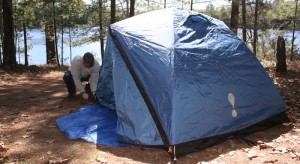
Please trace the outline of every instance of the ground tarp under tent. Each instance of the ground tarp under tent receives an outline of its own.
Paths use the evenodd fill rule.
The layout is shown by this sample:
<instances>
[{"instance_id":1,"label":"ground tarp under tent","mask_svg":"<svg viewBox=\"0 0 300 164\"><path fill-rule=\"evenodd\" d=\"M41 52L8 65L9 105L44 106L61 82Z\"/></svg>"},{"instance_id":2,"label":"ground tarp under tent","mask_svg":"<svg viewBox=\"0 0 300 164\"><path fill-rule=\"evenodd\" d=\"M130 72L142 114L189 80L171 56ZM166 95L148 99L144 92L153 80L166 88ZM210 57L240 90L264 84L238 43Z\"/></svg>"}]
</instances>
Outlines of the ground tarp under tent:
<instances>
[{"instance_id":1,"label":"ground tarp under tent","mask_svg":"<svg viewBox=\"0 0 300 164\"><path fill-rule=\"evenodd\" d=\"M97 96L102 107L114 111L116 115L116 139L122 143L154 146L161 145L170 151L171 157L175 158L196 150L202 149L215 143L231 135L243 135L268 128L288 120L285 114L285 106L272 81L253 53L249 49L223 22L205 15L177 9L165 9L139 15L110 25L106 45L105 53L97 89Z\"/></svg>"}]
</instances>

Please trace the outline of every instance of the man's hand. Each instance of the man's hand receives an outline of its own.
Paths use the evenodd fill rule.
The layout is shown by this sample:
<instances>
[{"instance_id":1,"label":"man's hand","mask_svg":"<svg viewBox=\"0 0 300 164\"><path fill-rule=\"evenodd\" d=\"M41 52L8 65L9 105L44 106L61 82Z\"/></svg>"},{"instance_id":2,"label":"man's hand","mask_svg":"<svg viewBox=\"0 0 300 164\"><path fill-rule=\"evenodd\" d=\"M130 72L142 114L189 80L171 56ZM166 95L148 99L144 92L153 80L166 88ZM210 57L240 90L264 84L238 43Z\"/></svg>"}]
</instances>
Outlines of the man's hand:
<instances>
[{"instance_id":1,"label":"man's hand","mask_svg":"<svg viewBox=\"0 0 300 164\"><path fill-rule=\"evenodd\" d=\"M85 93L82 93L82 97L84 100L88 100L89 97L87 93L83 92Z\"/></svg>"},{"instance_id":2,"label":"man's hand","mask_svg":"<svg viewBox=\"0 0 300 164\"><path fill-rule=\"evenodd\" d=\"M97 96L96 98L96 93L94 92L92 92L92 99L96 100Z\"/></svg>"}]
</instances>

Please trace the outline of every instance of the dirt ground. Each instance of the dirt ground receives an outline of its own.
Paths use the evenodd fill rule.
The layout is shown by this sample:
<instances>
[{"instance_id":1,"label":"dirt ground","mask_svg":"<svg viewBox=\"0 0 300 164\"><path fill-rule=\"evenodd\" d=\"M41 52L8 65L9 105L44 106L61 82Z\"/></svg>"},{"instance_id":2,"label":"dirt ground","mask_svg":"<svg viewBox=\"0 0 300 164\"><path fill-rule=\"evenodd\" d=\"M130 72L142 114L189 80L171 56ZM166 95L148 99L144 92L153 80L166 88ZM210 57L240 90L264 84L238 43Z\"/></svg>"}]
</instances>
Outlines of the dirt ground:
<instances>
[{"instance_id":1,"label":"dirt ground","mask_svg":"<svg viewBox=\"0 0 300 164\"><path fill-rule=\"evenodd\" d=\"M64 69L54 69L33 67L24 71L17 70L11 71L0 69L0 163L27 163L25 164L58 163L91 164L92 163L171 163L168 153L164 150L155 148L147 148L138 146L128 147L111 147L100 145L96 145L83 140L71 140L67 138L65 134L60 132L54 121L58 118L64 116L79 109L88 103L81 101L80 94L73 99L68 98L62 78ZM290 118L295 122L281 124L270 129L252 134L247 138L257 143L257 146L251 146L240 140L229 140L224 143L191 154L178 159L176 163L300 163L300 72L299 74L300 62L293 65L297 69L289 72L287 75L276 75L272 69L268 71L285 102L290 114Z\"/></svg>"}]
</instances>

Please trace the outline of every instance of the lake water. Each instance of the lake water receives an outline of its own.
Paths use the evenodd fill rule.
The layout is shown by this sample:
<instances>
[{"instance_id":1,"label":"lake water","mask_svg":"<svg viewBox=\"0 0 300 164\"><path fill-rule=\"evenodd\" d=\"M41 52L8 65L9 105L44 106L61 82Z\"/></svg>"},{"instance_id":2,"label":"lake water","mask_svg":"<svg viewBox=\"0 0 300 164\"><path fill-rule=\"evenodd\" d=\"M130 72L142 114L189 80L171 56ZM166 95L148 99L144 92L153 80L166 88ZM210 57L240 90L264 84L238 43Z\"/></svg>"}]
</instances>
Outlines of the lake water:
<instances>
[{"instance_id":1,"label":"lake water","mask_svg":"<svg viewBox=\"0 0 300 164\"><path fill-rule=\"evenodd\" d=\"M32 30L29 30L28 32L30 39L28 39L27 44L31 47L28 51L29 58L28 59L29 65L33 65L46 64L46 53L45 38L45 34L43 31L36 29ZM100 63L102 63L101 55L100 51L100 41L96 41L98 42L87 43L79 46L72 46L71 50L72 54L72 59L73 57L78 55L82 55L87 52L91 52L99 62ZM64 43L63 46L63 50L64 64L69 64L71 56L69 43ZM24 54L21 54L17 53L17 62L22 64L26 63L24 61ZM60 57L61 54L61 46L62 48L60 36L59 34L58 39L58 53ZM69 36L66 32L66 34L64 34L64 41L67 42L69 41ZM20 47L23 47L23 38L21 38L20 43L19 42ZM78 37L74 35L72 37L72 41ZM61 62L61 57L58 58L60 58L60 64Z\"/></svg>"},{"instance_id":2,"label":"lake water","mask_svg":"<svg viewBox=\"0 0 300 164\"><path fill-rule=\"evenodd\" d=\"M32 47L28 51L29 57L28 61L29 65L33 65L46 64L46 56L45 37L44 32L40 30L36 29L28 31L30 39L28 39L28 45ZM78 55L82 55L87 52L90 52L94 54L96 59L101 63L102 63L101 55L100 50L100 41L96 41L98 42L87 43L79 46L73 47L72 48L72 58ZM64 59L64 64L69 64L71 56L70 55L70 48L68 43L64 43L63 45L64 50L63 54L65 61ZM300 53L300 31L296 31L295 35L296 37L295 44L298 48L298 52ZM18 54L17 52L17 62L22 64L26 63L24 61L24 54ZM61 52L61 43L60 36L58 36L58 53L60 56ZM292 36L292 32L288 32L287 31L285 39L286 37L290 41ZM67 32L65 35L64 33L64 40L67 41L69 40ZM23 48L23 41L21 40L19 44L21 48L22 46ZM79 37L75 35L72 35L73 40ZM277 36L275 34L274 36L274 40L277 40Z\"/></svg>"}]
</instances>

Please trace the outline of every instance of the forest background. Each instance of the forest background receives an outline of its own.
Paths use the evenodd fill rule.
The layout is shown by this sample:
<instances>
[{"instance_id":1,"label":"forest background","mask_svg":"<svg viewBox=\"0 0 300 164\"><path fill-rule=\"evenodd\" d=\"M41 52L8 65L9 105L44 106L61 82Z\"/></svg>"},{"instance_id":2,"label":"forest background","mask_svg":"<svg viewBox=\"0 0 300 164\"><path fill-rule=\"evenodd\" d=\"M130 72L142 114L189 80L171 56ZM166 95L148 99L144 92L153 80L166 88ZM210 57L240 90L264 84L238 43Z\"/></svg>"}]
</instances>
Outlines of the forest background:
<instances>
[{"instance_id":1,"label":"forest background","mask_svg":"<svg viewBox=\"0 0 300 164\"><path fill-rule=\"evenodd\" d=\"M28 42L31 38L28 31L31 29L39 29L43 31L46 45L44 51L39 54L41 56L46 56L45 64L50 64L63 65L67 59L72 59L72 48L84 44L99 41L99 53L103 59L106 32L109 25L115 22L143 13L164 8L174 7L191 10L197 13L203 13L223 21L230 27L233 32L237 33L265 66L274 66L276 59L277 47L277 37L282 36L285 40L286 55L289 62L299 58L300 51L298 41L300 25L300 12L298 12L298 0L212 0L208 2L201 0L90 0L88 4L81 0L1 0L0 27L0 65L4 65L12 66L17 64L16 54L22 55L24 60L24 65L28 65L28 51L35 45L28 45ZM57 47L59 43L68 45L68 54L65 53L64 46ZM225 5L221 6L215 5L217 1L222 1L230 5ZM205 9L199 9L199 5L205 6ZM74 35L79 36L74 39Z\"/></svg>"}]
</instances>

